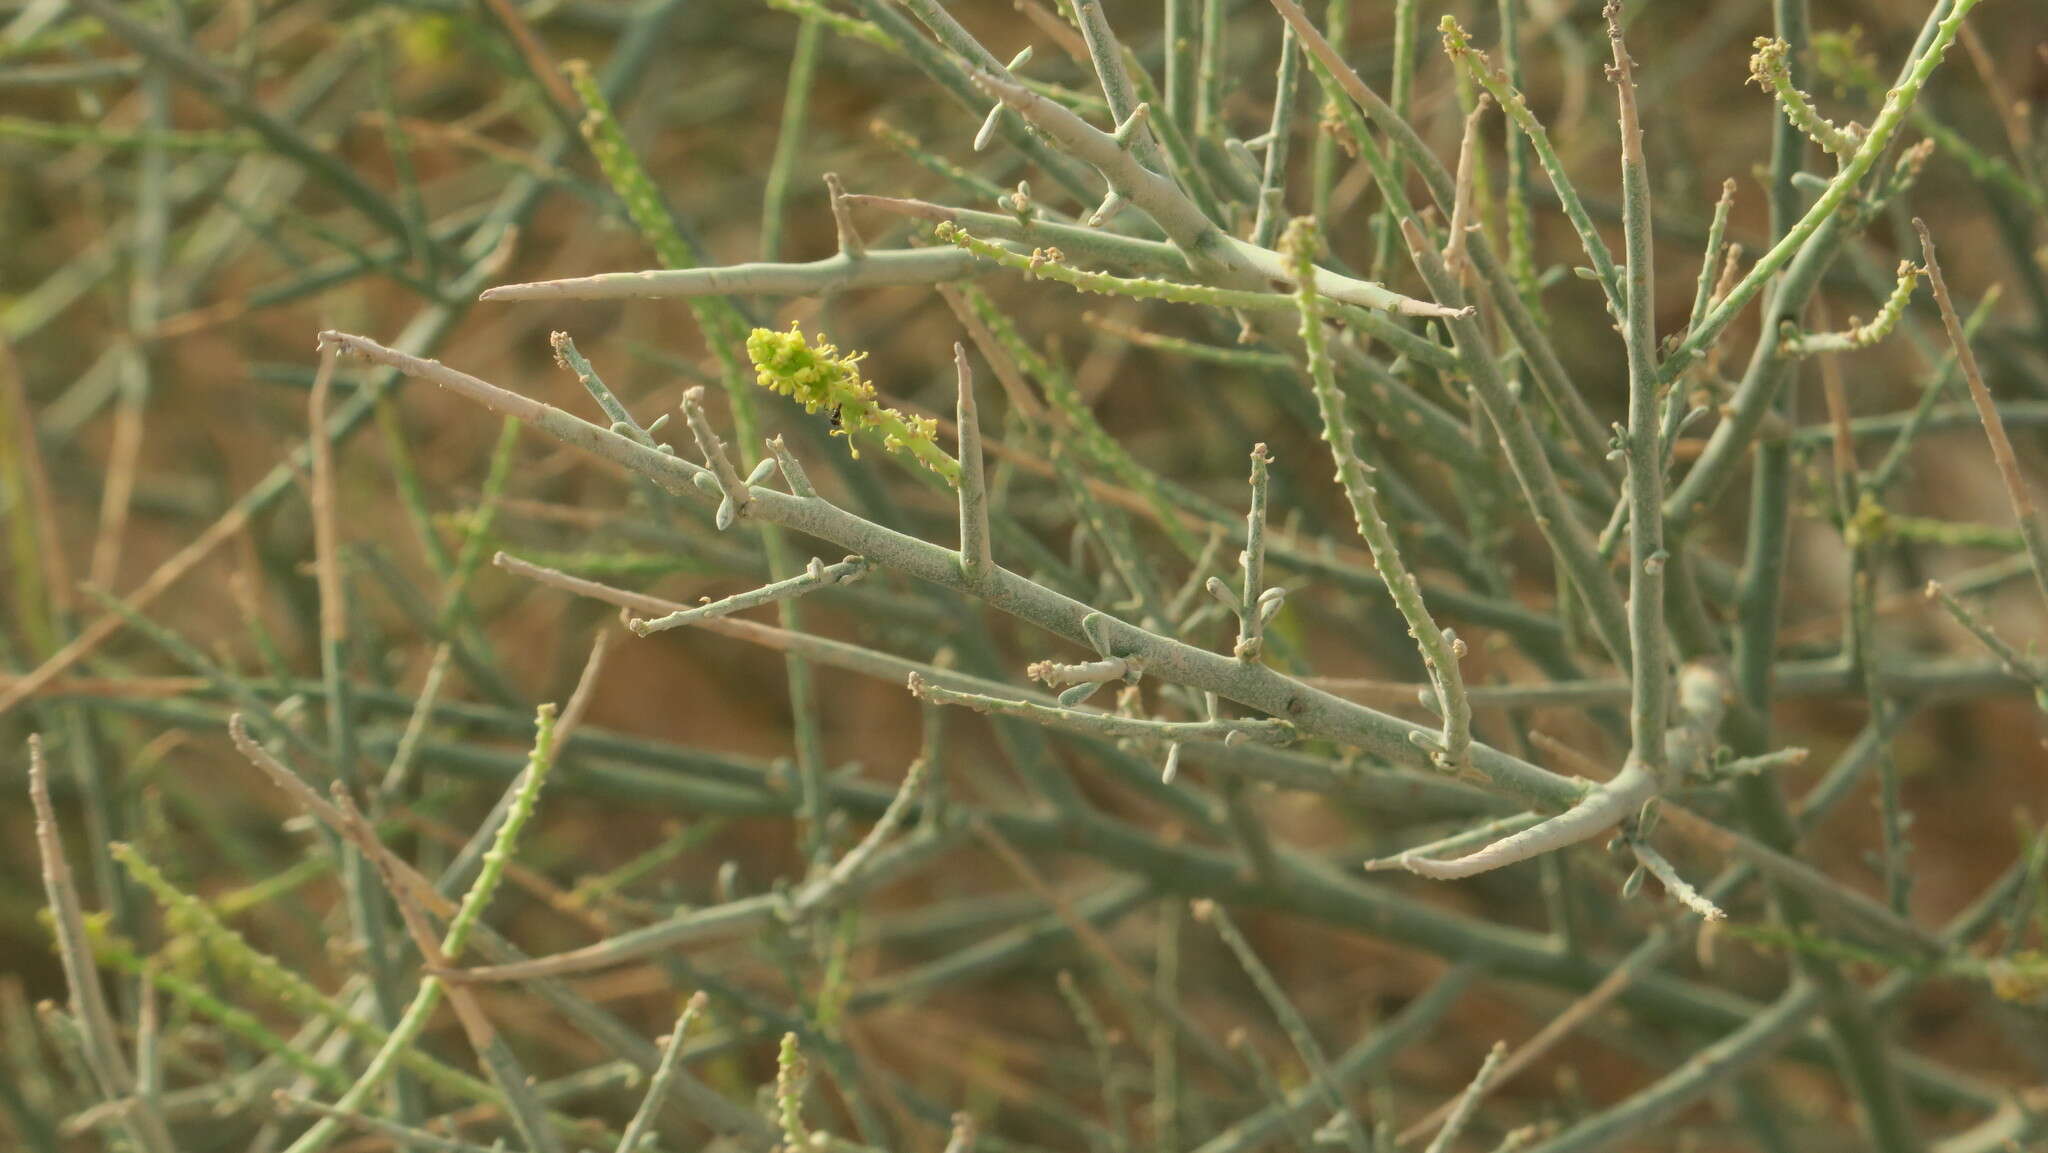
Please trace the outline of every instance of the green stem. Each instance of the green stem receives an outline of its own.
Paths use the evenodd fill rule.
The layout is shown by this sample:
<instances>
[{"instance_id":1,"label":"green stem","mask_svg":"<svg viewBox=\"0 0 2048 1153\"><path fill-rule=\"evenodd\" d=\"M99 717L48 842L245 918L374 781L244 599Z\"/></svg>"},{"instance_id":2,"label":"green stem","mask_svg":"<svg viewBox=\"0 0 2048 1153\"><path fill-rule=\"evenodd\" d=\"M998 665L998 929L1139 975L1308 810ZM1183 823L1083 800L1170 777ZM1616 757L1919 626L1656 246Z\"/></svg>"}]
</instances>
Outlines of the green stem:
<instances>
[{"instance_id":1,"label":"green stem","mask_svg":"<svg viewBox=\"0 0 2048 1153\"><path fill-rule=\"evenodd\" d=\"M762 196L761 220L763 261L775 261L780 253L785 222L785 209L791 178L803 150L809 103L823 31L823 22L808 16L801 20L792 54L776 142Z\"/></svg>"}]
</instances>

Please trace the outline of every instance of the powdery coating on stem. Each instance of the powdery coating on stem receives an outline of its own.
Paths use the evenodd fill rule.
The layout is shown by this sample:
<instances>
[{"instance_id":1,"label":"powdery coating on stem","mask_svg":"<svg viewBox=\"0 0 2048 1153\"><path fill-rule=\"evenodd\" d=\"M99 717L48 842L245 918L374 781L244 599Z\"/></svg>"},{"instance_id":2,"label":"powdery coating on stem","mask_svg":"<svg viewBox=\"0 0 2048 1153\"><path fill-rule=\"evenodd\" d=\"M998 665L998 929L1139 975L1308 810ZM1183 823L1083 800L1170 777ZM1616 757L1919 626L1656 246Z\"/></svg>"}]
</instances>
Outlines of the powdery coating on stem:
<instances>
[{"instance_id":1,"label":"powdery coating on stem","mask_svg":"<svg viewBox=\"0 0 2048 1153\"><path fill-rule=\"evenodd\" d=\"M687 425L703 456L717 488L723 498L717 514L716 525L721 530L728 528L734 519L743 515L751 501L751 486L747 479L740 476L727 454L723 443L711 426L703 407L704 391L703 386L694 386L684 391L680 405Z\"/></svg>"},{"instance_id":2,"label":"powdery coating on stem","mask_svg":"<svg viewBox=\"0 0 2048 1153\"><path fill-rule=\"evenodd\" d=\"M1102 132L1065 107L999 74L984 61L981 68L970 68L970 77L976 85L1037 127L1071 155L1098 170L1115 195L1130 202L1154 220L1197 272L1229 273L1242 265L1226 243L1226 236L1171 179L1144 166L1115 136Z\"/></svg>"},{"instance_id":3,"label":"powdery coating on stem","mask_svg":"<svg viewBox=\"0 0 2048 1153\"><path fill-rule=\"evenodd\" d=\"M1641 865L1657 878L1671 897L1709 922L1726 920L1726 913L1684 879L1670 862L1651 846L1638 841L1631 843L1630 848Z\"/></svg>"},{"instance_id":4,"label":"powdery coating on stem","mask_svg":"<svg viewBox=\"0 0 2048 1153\"><path fill-rule=\"evenodd\" d=\"M1682 668L1677 679L1677 720L1664 735L1663 766L1671 780L1708 777L1714 769L1720 728L1727 714L1732 689L1726 669L1719 660L1690 661Z\"/></svg>"},{"instance_id":5,"label":"powdery coating on stem","mask_svg":"<svg viewBox=\"0 0 2048 1153\"><path fill-rule=\"evenodd\" d=\"M1034 662L1027 669L1027 676L1055 688L1104 683L1115 680L1134 679L1140 670L1125 658L1111 656L1095 661L1069 664L1051 661Z\"/></svg>"},{"instance_id":6,"label":"powdery coating on stem","mask_svg":"<svg viewBox=\"0 0 2048 1153\"><path fill-rule=\"evenodd\" d=\"M572 373L604 413L612 427L651 447L655 445L653 437L630 413L597 373L589 361L581 353L568 333L557 331L550 334L549 342L559 366Z\"/></svg>"},{"instance_id":7,"label":"powdery coating on stem","mask_svg":"<svg viewBox=\"0 0 2048 1153\"><path fill-rule=\"evenodd\" d=\"M1187 749L1187 757L1214 771L1229 772L1253 780L1372 803L1381 795L1405 795L1426 784L1446 797L1466 796L1459 787L1441 778L1349 773L1322 760L1257 744L1198 744ZM697 622L708 631L783 652L795 652L816 663L901 686L912 672L961 691L998 695L1010 690L1008 685L838 641L725 616ZM683 606L537 566L501 553L495 563L509 572L575 595L594 598L638 613L657 614ZM1096 662L1095 674L1118 680L1129 670L1126 663ZM1384 781L1388 793L1364 795L1359 792ZM1453 805L1455 812L1471 811L1471 803ZM1054 666L1063 669L1089 669L1085 666Z\"/></svg>"},{"instance_id":8,"label":"powdery coating on stem","mask_svg":"<svg viewBox=\"0 0 2048 1153\"><path fill-rule=\"evenodd\" d=\"M1522 813L1506 817L1406 850L1402 853L1365 861L1361 867L1370 873L1404 868L1403 858L1408 856L1436 858L1448 853L1455 853L1520 832L1542 822L1546 818L1534 813Z\"/></svg>"},{"instance_id":9,"label":"powdery coating on stem","mask_svg":"<svg viewBox=\"0 0 2048 1153\"><path fill-rule=\"evenodd\" d=\"M1120 124L1140 115L1146 105L1140 103L1124 58L1124 50L1109 25L1100 0L1073 0L1070 10L1074 15L1106 99L1110 113ZM1167 159L1153 131L1142 120L1127 143L1142 164L1156 172L1171 175Z\"/></svg>"},{"instance_id":10,"label":"powdery coating on stem","mask_svg":"<svg viewBox=\"0 0 2048 1153\"><path fill-rule=\"evenodd\" d=\"M1621 140L1625 267L1623 333L1628 355L1628 402L1624 452L1630 521L1629 616L1629 665L1631 673L1631 761L1641 763L1656 777L1664 768L1670 680L1665 632L1664 526L1662 513L1665 467L1659 421L1651 205L1642 127L1639 119L1633 65L1622 35L1618 0L1610 0L1605 11L1614 63L1609 73L1616 86Z\"/></svg>"},{"instance_id":11,"label":"powdery coating on stem","mask_svg":"<svg viewBox=\"0 0 2048 1153\"><path fill-rule=\"evenodd\" d=\"M1644 804L1660 792L1655 777L1641 764L1631 760L1614 779L1600 786L1574 807L1531 828L1495 842L1473 854L1445 861L1405 853L1399 863L1409 871L1435 879L1460 879L1536 858L1540 855L1585 841L1634 816Z\"/></svg>"}]
</instances>

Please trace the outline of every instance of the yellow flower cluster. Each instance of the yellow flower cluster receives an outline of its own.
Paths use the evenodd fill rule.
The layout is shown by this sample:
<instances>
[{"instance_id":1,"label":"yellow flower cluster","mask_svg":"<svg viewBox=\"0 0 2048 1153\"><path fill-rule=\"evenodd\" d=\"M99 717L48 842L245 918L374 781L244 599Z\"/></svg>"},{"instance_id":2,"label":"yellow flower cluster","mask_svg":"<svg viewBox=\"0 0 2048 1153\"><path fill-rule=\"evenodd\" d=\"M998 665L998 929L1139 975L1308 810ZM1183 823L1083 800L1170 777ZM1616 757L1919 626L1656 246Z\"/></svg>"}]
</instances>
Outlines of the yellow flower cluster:
<instances>
[{"instance_id":1,"label":"yellow flower cluster","mask_svg":"<svg viewBox=\"0 0 2048 1153\"><path fill-rule=\"evenodd\" d=\"M850 442L855 431L879 435L887 452L907 454L954 486L958 484L959 464L938 446L935 419L910 415L880 404L874 386L860 375L859 363L865 353L842 353L822 336L813 344L794 323L786 333L758 327L748 337L746 348L761 387L796 400L810 412L829 411L834 415L835 434L849 436L849 446L857 459L860 452Z\"/></svg>"},{"instance_id":2,"label":"yellow flower cluster","mask_svg":"<svg viewBox=\"0 0 2048 1153\"><path fill-rule=\"evenodd\" d=\"M2004 1001L2022 1005L2048 1005L2048 954L2037 950L2022 950L1987 963L1986 971L1995 996Z\"/></svg>"}]
</instances>

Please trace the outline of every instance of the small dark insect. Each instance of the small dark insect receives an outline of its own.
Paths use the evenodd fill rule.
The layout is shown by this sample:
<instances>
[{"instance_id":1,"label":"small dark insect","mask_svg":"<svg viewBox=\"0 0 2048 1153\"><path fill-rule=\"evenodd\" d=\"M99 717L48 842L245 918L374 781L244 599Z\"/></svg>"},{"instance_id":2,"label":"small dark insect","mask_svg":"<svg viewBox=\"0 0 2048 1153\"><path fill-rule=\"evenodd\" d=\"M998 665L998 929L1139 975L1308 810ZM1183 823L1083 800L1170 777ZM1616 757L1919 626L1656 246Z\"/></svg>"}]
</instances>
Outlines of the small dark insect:
<instances>
[{"instance_id":1,"label":"small dark insect","mask_svg":"<svg viewBox=\"0 0 2048 1153\"><path fill-rule=\"evenodd\" d=\"M832 428L839 429L843 427L841 406L835 404L830 411L830 423Z\"/></svg>"}]
</instances>

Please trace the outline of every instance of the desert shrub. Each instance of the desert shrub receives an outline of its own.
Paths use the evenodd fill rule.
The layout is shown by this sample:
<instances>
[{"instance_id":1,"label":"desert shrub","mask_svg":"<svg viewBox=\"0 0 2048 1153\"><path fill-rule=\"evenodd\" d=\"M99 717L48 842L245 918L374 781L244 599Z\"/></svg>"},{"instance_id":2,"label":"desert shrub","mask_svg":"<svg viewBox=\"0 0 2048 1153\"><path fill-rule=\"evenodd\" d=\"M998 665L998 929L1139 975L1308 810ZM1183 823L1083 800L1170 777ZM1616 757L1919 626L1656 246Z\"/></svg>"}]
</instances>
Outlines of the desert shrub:
<instances>
[{"instance_id":1,"label":"desert shrub","mask_svg":"<svg viewBox=\"0 0 2048 1153\"><path fill-rule=\"evenodd\" d=\"M976 7L917 0L248 6L12 5L0 37L8 207L3 492L10 605L0 703L15 759L1 1113L18 1148L1095 1150L1760 1148L2019 1149L2040 1141L2044 957L2040 636L2048 553L2029 490L2048 368L2047 158L2024 86L2048 75L2047 24L2025 3L1452 4L1183 0L1126 12L1089 0Z\"/></svg>"}]
</instances>

